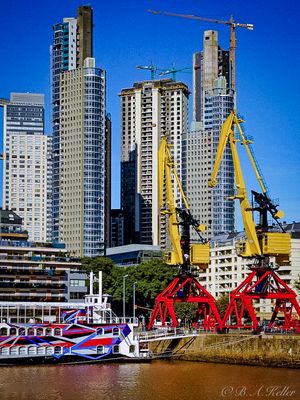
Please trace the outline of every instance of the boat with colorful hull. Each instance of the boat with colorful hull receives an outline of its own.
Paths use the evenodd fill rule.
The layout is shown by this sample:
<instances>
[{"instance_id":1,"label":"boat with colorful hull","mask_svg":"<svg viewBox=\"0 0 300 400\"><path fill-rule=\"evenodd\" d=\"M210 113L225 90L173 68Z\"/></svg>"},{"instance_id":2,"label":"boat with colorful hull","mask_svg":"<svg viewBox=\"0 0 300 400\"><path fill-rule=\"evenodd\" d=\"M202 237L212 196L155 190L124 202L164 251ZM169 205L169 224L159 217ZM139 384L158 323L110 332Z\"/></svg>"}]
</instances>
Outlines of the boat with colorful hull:
<instances>
[{"instance_id":1,"label":"boat with colorful hull","mask_svg":"<svg viewBox=\"0 0 300 400\"><path fill-rule=\"evenodd\" d=\"M148 359L148 353L144 349L140 351L138 341L134 339L133 328L137 325L137 321L132 318L120 318L116 317L107 301L107 296L89 294L86 298L84 303L68 303L22 302L0 302L0 364L48 363L69 362L81 362L120 361L139 361Z\"/></svg>"}]
</instances>

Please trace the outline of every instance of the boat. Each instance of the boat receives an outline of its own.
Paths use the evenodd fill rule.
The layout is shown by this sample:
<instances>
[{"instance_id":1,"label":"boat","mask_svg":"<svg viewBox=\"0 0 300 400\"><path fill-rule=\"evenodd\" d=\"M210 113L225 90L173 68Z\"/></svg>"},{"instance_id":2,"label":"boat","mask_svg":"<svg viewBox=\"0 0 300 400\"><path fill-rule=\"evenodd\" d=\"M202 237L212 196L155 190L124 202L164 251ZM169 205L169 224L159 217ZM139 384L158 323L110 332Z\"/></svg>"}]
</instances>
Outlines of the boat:
<instances>
[{"instance_id":1,"label":"boat","mask_svg":"<svg viewBox=\"0 0 300 400\"><path fill-rule=\"evenodd\" d=\"M70 363L119 361L145 361L150 359L147 349L140 349L138 340L134 336L134 329L137 325L137 319L129 318L119 318L114 314L108 301L108 295L102 295L102 276L100 271L99 276L99 294L93 294L93 278L91 274L90 294L86 296L83 303L59 302L0 302L0 365L14 364L59 363Z\"/></svg>"}]
</instances>

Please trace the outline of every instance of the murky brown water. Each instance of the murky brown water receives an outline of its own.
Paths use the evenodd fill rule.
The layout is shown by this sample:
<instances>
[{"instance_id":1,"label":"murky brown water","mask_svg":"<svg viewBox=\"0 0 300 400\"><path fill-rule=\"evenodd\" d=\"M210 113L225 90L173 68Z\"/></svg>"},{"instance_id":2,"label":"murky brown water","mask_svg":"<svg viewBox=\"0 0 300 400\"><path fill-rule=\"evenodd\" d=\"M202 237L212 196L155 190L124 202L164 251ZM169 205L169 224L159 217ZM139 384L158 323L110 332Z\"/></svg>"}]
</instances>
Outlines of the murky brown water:
<instances>
[{"instance_id":1,"label":"murky brown water","mask_svg":"<svg viewBox=\"0 0 300 400\"><path fill-rule=\"evenodd\" d=\"M124 399L137 400L178 400L253 399L300 399L300 370L292 369L252 367L203 363L183 362L156 361L149 364L117 364L77 365L0 367L0 400L7 400L78 400L120 400Z\"/></svg>"}]
</instances>

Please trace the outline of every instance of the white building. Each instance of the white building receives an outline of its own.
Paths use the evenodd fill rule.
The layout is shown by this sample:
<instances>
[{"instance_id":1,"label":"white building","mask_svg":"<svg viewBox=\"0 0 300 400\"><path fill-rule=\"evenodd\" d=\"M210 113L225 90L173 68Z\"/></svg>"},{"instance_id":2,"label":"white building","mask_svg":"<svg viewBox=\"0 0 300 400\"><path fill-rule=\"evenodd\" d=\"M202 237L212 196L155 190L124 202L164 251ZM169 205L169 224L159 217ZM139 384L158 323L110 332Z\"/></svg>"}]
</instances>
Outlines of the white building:
<instances>
[{"instance_id":1,"label":"white building","mask_svg":"<svg viewBox=\"0 0 300 400\"><path fill-rule=\"evenodd\" d=\"M125 226L125 243L140 243L166 246L166 233L163 224L160 231L160 213L158 201L158 149L162 135L167 135L169 144L172 144L173 154L179 176L182 174L182 137L187 133L188 115L188 100L189 92L187 86L180 82L175 82L170 79L159 80L134 83L132 88L122 90L120 95L121 99L121 207L124 212ZM177 192L176 197L180 206L180 196Z\"/></svg>"},{"instance_id":2,"label":"white building","mask_svg":"<svg viewBox=\"0 0 300 400\"><path fill-rule=\"evenodd\" d=\"M253 260L245 259L237 256L235 245L238 240L245 236L244 232L226 235L222 235L214 237L211 243L210 260L210 264L206 271L200 272L199 277L200 282L216 299L224 294L228 294L239 286L251 272L248 267L253 265ZM300 223L293 223L286 226L286 230L291 233L291 248L290 265L286 266L281 266L276 272L281 279L292 289L295 290L294 283L299 278L300 270ZM261 300L261 303L257 303L256 309L263 313L271 313L271 300Z\"/></svg>"},{"instance_id":3,"label":"white building","mask_svg":"<svg viewBox=\"0 0 300 400\"><path fill-rule=\"evenodd\" d=\"M3 165L3 208L15 211L23 220L24 228L28 230L29 240L40 242L51 241L51 195L52 191L51 170L51 137L44 135L44 95L27 93L12 93L8 103L3 105L4 109L4 115L3 122L4 126Z\"/></svg>"}]
</instances>

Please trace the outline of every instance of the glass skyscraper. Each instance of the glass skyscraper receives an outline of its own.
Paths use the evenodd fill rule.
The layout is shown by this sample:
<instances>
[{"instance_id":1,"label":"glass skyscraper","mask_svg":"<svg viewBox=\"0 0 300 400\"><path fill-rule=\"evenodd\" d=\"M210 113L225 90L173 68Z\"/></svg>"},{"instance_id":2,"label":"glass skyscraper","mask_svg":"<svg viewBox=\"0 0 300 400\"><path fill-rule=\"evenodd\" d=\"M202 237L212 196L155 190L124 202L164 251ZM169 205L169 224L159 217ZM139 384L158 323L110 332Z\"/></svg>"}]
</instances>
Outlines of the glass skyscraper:
<instances>
[{"instance_id":1,"label":"glass skyscraper","mask_svg":"<svg viewBox=\"0 0 300 400\"><path fill-rule=\"evenodd\" d=\"M53 44L51 48L52 106L53 160L53 232L54 240L65 243L68 250L78 256L86 256L91 257L103 254L105 237L105 184L107 164L105 163L106 151L105 125L106 111L106 80L105 71L97 68L92 52L93 28L93 16L91 7L87 6L78 7L77 18L65 18L63 22L53 26Z\"/></svg>"}]
</instances>

